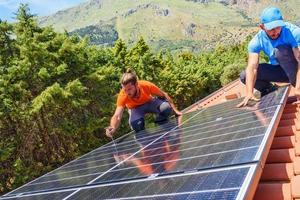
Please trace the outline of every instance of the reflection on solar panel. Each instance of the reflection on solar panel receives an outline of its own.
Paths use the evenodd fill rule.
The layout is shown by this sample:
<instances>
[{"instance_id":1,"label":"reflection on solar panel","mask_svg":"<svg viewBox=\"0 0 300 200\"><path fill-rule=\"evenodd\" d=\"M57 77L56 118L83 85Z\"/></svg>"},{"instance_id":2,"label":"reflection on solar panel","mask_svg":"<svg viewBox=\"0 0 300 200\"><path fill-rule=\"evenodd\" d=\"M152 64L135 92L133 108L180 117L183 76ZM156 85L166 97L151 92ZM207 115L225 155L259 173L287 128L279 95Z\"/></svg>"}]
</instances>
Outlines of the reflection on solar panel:
<instances>
[{"instance_id":1,"label":"reflection on solar panel","mask_svg":"<svg viewBox=\"0 0 300 200\"><path fill-rule=\"evenodd\" d=\"M171 120L167 124L134 134L130 134L95 150L21 187L1 197L1 199L117 199L244 199L248 193L249 186L258 172L268 143L272 138L272 131L274 124L278 117L288 89L284 87L263 97L260 102L249 108L234 108L242 99L230 101L214 106L186 114L182 117Z\"/></svg>"}]
</instances>

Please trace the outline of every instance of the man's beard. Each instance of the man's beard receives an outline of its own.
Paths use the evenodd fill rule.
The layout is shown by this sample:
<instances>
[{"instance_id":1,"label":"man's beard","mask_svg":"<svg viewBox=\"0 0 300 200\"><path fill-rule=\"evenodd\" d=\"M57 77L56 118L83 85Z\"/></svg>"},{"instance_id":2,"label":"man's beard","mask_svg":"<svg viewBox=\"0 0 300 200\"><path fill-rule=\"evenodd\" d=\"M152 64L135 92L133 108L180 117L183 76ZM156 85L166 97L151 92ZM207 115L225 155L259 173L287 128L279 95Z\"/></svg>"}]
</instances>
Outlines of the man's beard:
<instances>
[{"instance_id":1,"label":"man's beard","mask_svg":"<svg viewBox=\"0 0 300 200\"><path fill-rule=\"evenodd\" d=\"M278 37L274 38L268 35L268 36L271 40L275 40L279 38L281 34L281 32L276 36Z\"/></svg>"}]
</instances>

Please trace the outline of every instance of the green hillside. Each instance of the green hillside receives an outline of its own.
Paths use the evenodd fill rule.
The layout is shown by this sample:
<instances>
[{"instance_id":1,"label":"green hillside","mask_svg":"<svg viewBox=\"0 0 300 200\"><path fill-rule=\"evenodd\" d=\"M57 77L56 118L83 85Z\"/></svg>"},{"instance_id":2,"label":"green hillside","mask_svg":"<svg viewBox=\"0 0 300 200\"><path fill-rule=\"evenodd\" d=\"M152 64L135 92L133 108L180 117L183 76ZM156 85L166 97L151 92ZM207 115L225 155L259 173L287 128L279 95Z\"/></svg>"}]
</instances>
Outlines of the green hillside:
<instances>
[{"instance_id":1,"label":"green hillside","mask_svg":"<svg viewBox=\"0 0 300 200\"><path fill-rule=\"evenodd\" d=\"M62 31L66 30L72 33L78 33L81 37L90 36L92 44L100 45L103 44L112 46L118 38L121 38L130 45L134 43L141 36L156 50L163 48L167 48L174 51L187 49L193 51L200 51L204 49L210 49L214 47L219 43L229 44L238 43L244 40L246 36L257 30L258 16L262 9L270 4L281 8L285 17L293 22L300 22L300 15L297 11L300 7L300 2L296 0L285 1L281 0L261 0L256 1L250 0L224 1L172 0L90 0L76 7L71 8L64 11L60 11L51 16L45 17L40 19L40 25L52 25L58 31Z\"/></svg>"}]
</instances>

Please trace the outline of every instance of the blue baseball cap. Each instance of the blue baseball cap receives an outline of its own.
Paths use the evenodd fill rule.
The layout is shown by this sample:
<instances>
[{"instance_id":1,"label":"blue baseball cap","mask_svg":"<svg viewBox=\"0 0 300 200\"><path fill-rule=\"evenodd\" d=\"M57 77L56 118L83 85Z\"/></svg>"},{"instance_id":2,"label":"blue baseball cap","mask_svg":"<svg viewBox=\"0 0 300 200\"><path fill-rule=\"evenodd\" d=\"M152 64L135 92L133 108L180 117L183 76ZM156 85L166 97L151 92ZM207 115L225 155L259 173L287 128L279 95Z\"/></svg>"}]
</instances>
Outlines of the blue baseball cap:
<instances>
[{"instance_id":1,"label":"blue baseball cap","mask_svg":"<svg viewBox=\"0 0 300 200\"><path fill-rule=\"evenodd\" d=\"M266 30L270 30L276 28L276 27L280 27L285 26L285 24L283 20L283 18L279 9L275 7L267 7L269 8L265 8L262 12L260 18L261 23L263 24Z\"/></svg>"}]
</instances>

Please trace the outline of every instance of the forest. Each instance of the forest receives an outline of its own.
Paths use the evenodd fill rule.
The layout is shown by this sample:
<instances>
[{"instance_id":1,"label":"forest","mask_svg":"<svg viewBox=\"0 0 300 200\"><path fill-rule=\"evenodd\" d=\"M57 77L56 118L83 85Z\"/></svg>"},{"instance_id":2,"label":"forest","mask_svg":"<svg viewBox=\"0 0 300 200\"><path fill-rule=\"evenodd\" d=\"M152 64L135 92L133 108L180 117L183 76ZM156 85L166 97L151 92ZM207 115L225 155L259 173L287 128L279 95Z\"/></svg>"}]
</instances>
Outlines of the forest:
<instances>
[{"instance_id":1,"label":"forest","mask_svg":"<svg viewBox=\"0 0 300 200\"><path fill-rule=\"evenodd\" d=\"M57 33L51 26L40 27L26 5L21 5L16 14L16 22L12 23L0 20L0 185L0 195L22 185L31 180L72 160L77 157L98 147L110 141L105 135L104 127L108 125L115 108L116 97L121 87L119 81L121 74L129 67L135 70L140 79L148 80L156 84L170 95L178 106L181 110L237 78L241 70L245 68L247 58L246 41L238 45L226 46L219 45L209 52L202 52L197 54L186 51L172 54L165 48L155 53L142 37L133 45L129 47L123 40L118 39L113 47L102 47L90 45L88 39L66 33ZM127 123L126 115L116 136L120 136L130 130Z\"/></svg>"}]
</instances>

